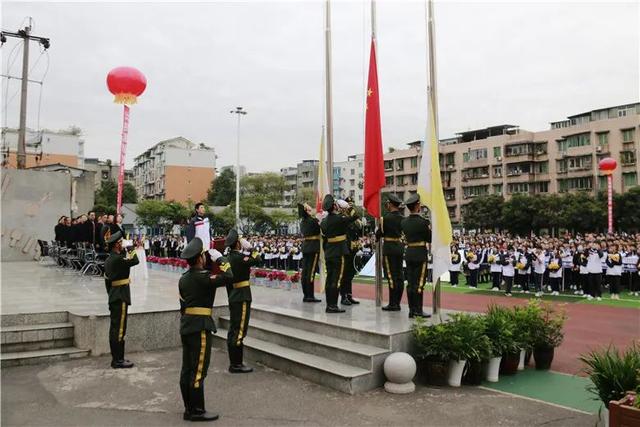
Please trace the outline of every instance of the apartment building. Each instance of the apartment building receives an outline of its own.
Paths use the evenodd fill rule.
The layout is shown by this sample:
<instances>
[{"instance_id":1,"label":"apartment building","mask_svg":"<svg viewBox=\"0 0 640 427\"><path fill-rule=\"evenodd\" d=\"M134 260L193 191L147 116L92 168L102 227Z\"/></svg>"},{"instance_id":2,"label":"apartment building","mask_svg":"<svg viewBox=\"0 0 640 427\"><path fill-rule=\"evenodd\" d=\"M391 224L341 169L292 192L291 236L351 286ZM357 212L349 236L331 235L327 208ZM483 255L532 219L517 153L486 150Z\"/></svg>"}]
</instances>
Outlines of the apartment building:
<instances>
[{"instance_id":1,"label":"apartment building","mask_svg":"<svg viewBox=\"0 0 640 427\"><path fill-rule=\"evenodd\" d=\"M334 196L340 198L352 197L356 205L361 206L363 202L364 174L364 154L350 155L345 162L334 162L333 186L334 192Z\"/></svg>"},{"instance_id":2,"label":"apartment building","mask_svg":"<svg viewBox=\"0 0 640 427\"><path fill-rule=\"evenodd\" d=\"M67 131L50 131L46 130L38 131L27 129L26 136L26 167L28 168L53 164L60 164L76 168L83 168L81 160L84 150L84 142L78 132L73 130ZM18 130L13 128L3 128L1 132L1 139L2 167L16 168L17 164Z\"/></svg>"},{"instance_id":3,"label":"apartment building","mask_svg":"<svg viewBox=\"0 0 640 427\"><path fill-rule=\"evenodd\" d=\"M83 158L84 169L95 172L95 188L97 191L101 186L102 182L111 181L117 182L119 174L119 164L110 162L112 160L101 160L97 158ZM129 182L135 185L133 170L129 169L125 169L124 174L124 181Z\"/></svg>"},{"instance_id":4,"label":"apartment building","mask_svg":"<svg viewBox=\"0 0 640 427\"><path fill-rule=\"evenodd\" d=\"M299 200L304 199L304 193L309 191L314 192L317 186L318 178L318 170L319 160L304 160L297 165L297 181L296 185L297 195L296 195Z\"/></svg>"},{"instance_id":5,"label":"apartment building","mask_svg":"<svg viewBox=\"0 0 640 427\"><path fill-rule=\"evenodd\" d=\"M285 189L283 195L283 206L293 206L294 203L296 203L297 193L297 185L298 171L297 167L287 167L279 169L285 183Z\"/></svg>"},{"instance_id":6,"label":"apartment building","mask_svg":"<svg viewBox=\"0 0 640 427\"><path fill-rule=\"evenodd\" d=\"M212 182L215 178L215 169L216 157L214 149L203 144L196 144L183 137L178 137L160 142L136 157L133 171L135 185L140 199L173 200L183 202L192 201L196 202L205 199Z\"/></svg>"}]
</instances>

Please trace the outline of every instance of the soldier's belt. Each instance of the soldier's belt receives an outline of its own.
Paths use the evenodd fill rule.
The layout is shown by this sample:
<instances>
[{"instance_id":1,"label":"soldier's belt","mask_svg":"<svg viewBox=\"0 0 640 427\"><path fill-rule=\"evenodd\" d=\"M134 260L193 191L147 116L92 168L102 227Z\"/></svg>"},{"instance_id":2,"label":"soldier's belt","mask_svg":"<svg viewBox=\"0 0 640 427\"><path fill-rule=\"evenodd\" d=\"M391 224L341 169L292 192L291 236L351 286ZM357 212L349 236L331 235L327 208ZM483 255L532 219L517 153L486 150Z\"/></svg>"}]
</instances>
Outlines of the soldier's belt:
<instances>
[{"instance_id":1,"label":"soldier's belt","mask_svg":"<svg viewBox=\"0 0 640 427\"><path fill-rule=\"evenodd\" d=\"M111 286L114 287L122 286L127 285L130 283L130 279L128 277L127 279L123 279L114 281L111 282Z\"/></svg>"},{"instance_id":2,"label":"soldier's belt","mask_svg":"<svg viewBox=\"0 0 640 427\"><path fill-rule=\"evenodd\" d=\"M313 235L315 236L310 236L304 237L304 240L320 240L321 236L319 235Z\"/></svg>"},{"instance_id":3,"label":"soldier's belt","mask_svg":"<svg viewBox=\"0 0 640 427\"><path fill-rule=\"evenodd\" d=\"M245 281L238 282L233 284L233 288L235 289L242 288L250 286L250 284L249 280L245 280Z\"/></svg>"},{"instance_id":4,"label":"soldier's belt","mask_svg":"<svg viewBox=\"0 0 640 427\"><path fill-rule=\"evenodd\" d=\"M192 315L208 316L212 316L212 310L211 308L201 307L187 307L185 310L185 314Z\"/></svg>"},{"instance_id":5,"label":"soldier's belt","mask_svg":"<svg viewBox=\"0 0 640 427\"><path fill-rule=\"evenodd\" d=\"M401 242L401 238L388 237L384 237L384 241L387 242Z\"/></svg>"},{"instance_id":6,"label":"soldier's belt","mask_svg":"<svg viewBox=\"0 0 640 427\"><path fill-rule=\"evenodd\" d=\"M346 235L338 235L340 236L331 237L327 239L328 243L336 243L341 242L346 240Z\"/></svg>"},{"instance_id":7,"label":"soldier's belt","mask_svg":"<svg viewBox=\"0 0 640 427\"><path fill-rule=\"evenodd\" d=\"M418 241L420 242L415 242L407 243L407 246L410 247L426 247L427 243L426 241Z\"/></svg>"}]
</instances>

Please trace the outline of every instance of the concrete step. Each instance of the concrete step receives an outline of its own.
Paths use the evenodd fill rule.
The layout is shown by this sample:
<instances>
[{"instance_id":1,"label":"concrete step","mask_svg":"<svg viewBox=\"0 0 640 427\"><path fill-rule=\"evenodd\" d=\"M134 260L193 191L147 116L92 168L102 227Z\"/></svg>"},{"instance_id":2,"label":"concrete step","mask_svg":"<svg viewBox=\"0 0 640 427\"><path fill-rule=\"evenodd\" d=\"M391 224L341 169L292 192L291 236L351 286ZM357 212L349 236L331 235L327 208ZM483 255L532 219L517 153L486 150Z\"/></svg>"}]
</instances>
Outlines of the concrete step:
<instances>
[{"instance_id":1,"label":"concrete step","mask_svg":"<svg viewBox=\"0 0 640 427\"><path fill-rule=\"evenodd\" d=\"M73 347L65 347L61 348L56 348L32 351L3 353L0 354L1 366L2 368L14 366L27 365L57 362L82 357L88 356L89 352L88 350L83 350Z\"/></svg>"},{"instance_id":2,"label":"concrete step","mask_svg":"<svg viewBox=\"0 0 640 427\"><path fill-rule=\"evenodd\" d=\"M3 327L9 326L32 325L45 324L60 323L64 323L68 321L68 312L50 312L48 313L38 313L16 314L5 314L0 317L0 325Z\"/></svg>"},{"instance_id":3,"label":"concrete step","mask_svg":"<svg viewBox=\"0 0 640 427\"><path fill-rule=\"evenodd\" d=\"M278 345L345 364L371 370L384 362L384 358L389 354L389 350L382 348L336 338L257 319L251 318L249 325L249 336ZM222 316L219 318L221 327L229 329L229 316Z\"/></svg>"},{"instance_id":4,"label":"concrete step","mask_svg":"<svg viewBox=\"0 0 640 427\"><path fill-rule=\"evenodd\" d=\"M375 377L370 370L337 362L333 360L296 350L249 336L244 341L245 358L249 359L298 377L350 394L360 393L381 386L380 379ZM227 329L220 328L214 336L214 347L226 349L226 343Z\"/></svg>"},{"instance_id":5,"label":"concrete step","mask_svg":"<svg viewBox=\"0 0 640 427\"><path fill-rule=\"evenodd\" d=\"M346 324L338 324L342 320L337 317L329 319L337 323L328 323L326 319L318 320L308 317L302 317L306 315L299 312L286 310L282 308L261 306L256 304L251 306L251 319L261 320L322 335L352 342L385 349L391 349L391 335L387 335L370 331L354 328Z\"/></svg>"},{"instance_id":6,"label":"concrete step","mask_svg":"<svg viewBox=\"0 0 640 427\"><path fill-rule=\"evenodd\" d=\"M73 346L74 332L74 325L68 322L63 323L38 324L30 325L3 326L1 332L2 353L11 353L25 351L33 351L38 350Z\"/></svg>"}]
</instances>

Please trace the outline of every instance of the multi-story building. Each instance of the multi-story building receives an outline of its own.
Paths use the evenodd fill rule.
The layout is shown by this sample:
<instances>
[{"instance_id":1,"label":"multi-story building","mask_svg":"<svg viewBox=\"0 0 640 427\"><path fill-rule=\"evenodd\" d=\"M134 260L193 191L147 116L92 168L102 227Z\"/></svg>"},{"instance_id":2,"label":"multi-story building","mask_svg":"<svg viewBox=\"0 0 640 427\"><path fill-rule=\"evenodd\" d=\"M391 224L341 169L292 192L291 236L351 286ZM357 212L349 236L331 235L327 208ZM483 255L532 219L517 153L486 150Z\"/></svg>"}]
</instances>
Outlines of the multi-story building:
<instances>
[{"instance_id":1,"label":"multi-story building","mask_svg":"<svg viewBox=\"0 0 640 427\"><path fill-rule=\"evenodd\" d=\"M356 205L362 205L363 201L364 175L364 154L350 155L345 162L334 162L333 188L335 197L344 198L349 196L353 198Z\"/></svg>"},{"instance_id":2,"label":"multi-story building","mask_svg":"<svg viewBox=\"0 0 640 427\"><path fill-rule=\"evenodd\" d=\"M319 160L304 160L297 165L297 182L296 187L298 200L303 200L307 194L304 194L311 192L312 195L317 186L318 174L318 168Z\"/></svg>"},{"instance_id":3,"label":"multi-story building","mask_svg":"<svg viewBox=\"0 0 640 427\"><path fill-rule=\"evenodd\" d=\"M101 186L102 182L111 181L117 182L119 171L119 164L113 164L110 159L106 160L101 160L97 158L84 158L84 169L95 172L95 187L97 191ZM124 174L124 181L132 183L135 187L133 170L129 169L125 169Z\"/></svg>"},{"instance_id":4,"label":"multi-story building","mask_svg":"<svg viewBox=\"0 0 640 427\"><path fill-rule=\"evenodd\" d=\"M136 157L133 171L135 184L139 199L173 200L183 202L192 201L196 202L205 199L212 182L215 178L215 167L216 157L214 149L203 144L196 144L182 137L177 137L172 139L161 141L140 155Z\"/></svg>"},{"instance_id":5,"label":"multi-story building","mask_svg":"<svg viewBox=\"0 0 640 427\"><path fill-rule=\"evenodd\" d=\"M234 175L236 174L237 165L227 165L222 167L221 167L219 171L221 173L225 171L225 170L229 170L233 171ZM240 178L245 177L243 176L247 175L246 167L242 165L240 165L239 169L240 173L239 171Z\"/></svg>"},{"instance_id":6,"label":"multi-story building","mask_svg":"<svg viewBox=\"0 0 640 427\"><path fill-rule=\"evenodd\" d=\"M82 161L84 150L84 143L78 131L73 129L66 131L35 131L27 129L26 136L26 168L54 164L60 164L76 168L83 168ZM2 167L16 168L17 162L18 130L11 128L2 128L1 136Z\"/></svg>"},{"instance_id":7,"label":"multi-story building","mask_svg":"<svg viewBox=\"0 0 640 427\"><path fill-rule=\"evenodd\" d=\"M508 199L515 193L541 194L583 191L594 193L606 189L606 176L598 171L598 162L605 157L613 157L619 164L613 175L613 187L615 192L623 192L638 184L639 165L637 160L640 129L640 103L636 103L595 110L569 117L565 120L551 123L550 129L537 132L527 131L513 125L502 125L458 133L455 138L441 140L439 145L441 174L445 198L450 216L454 222L460 222L464 208L474 197L491 194L501 195ZM409 148L386 153L384 157L387 185L384 190L405 197L416 191L417 173L421 158L420 141L409 143Z\"/></svg>"},{"instance_id":8,"label":"multi-story building","mask_svg":"<svg viewBox=\"0 0 640 427\"><path fill-rule=\"evenodd\" d=\"M297 192L297 183L298 171L297 167L287 167L279 169L284 181L285 185L285 189L283 195L283 206L292 206L296 202Z\"/></svg>"}]
</instances>

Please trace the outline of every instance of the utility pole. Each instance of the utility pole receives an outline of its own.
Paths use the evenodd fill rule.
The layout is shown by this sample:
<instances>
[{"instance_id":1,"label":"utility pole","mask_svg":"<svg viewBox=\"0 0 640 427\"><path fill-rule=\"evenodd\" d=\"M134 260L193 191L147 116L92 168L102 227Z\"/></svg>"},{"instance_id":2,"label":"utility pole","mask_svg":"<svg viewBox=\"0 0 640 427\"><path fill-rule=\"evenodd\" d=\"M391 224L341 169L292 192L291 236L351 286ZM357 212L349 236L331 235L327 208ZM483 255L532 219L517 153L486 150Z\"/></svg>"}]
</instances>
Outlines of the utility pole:
<instances>
[{"instance_id":1,"label":"utility pole","mask_svg":"<svg viewBox=\"0 0 640 427\"><path fill-rule=\"evenodd\" d=\"M239 207L240 199L240 119L242 115L246 115L248 113L242 109L244 107L236 107L236 109L229 112L237 115L237 151L236 174L236 204L235 208L236 224L236 228L239 233L240 231L240 205Z\"/></svg>"},{"instance_id":2,"label":"utility pole","mask_svg":"<svg viewBox=\"0 0 640 427\"><path fill-rule=\"evenodd\" d=\"M31 35L31 18L29 18L29 24L23 29L15 33L4 31L0 32L0 39L2 44L4 44L7 36L23 39L24 46L23 51L21 90L20 115L17 154L17 169L24 169L26 166L26 125L27 103L28 83L29 49L29 44L30 40L34 40L42 44L45 50L49 48L50 43L48 38Z\"/></svg>"}]
</instances>

